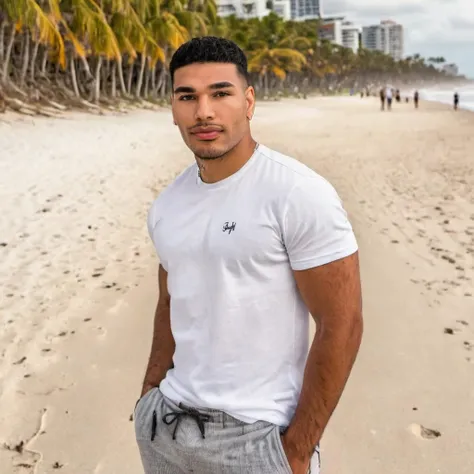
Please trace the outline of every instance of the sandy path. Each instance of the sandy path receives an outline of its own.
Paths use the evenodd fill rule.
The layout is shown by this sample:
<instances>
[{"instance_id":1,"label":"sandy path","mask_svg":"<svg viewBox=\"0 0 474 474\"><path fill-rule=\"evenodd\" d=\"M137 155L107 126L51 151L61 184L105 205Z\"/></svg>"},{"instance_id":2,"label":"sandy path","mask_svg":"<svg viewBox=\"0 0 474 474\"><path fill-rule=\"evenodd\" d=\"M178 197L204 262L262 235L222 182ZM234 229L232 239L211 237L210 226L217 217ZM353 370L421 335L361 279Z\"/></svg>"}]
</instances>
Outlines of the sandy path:
<instances>
[{"instance_id":1,"label":"sandy path","mask_svg":"<svg viewBox=\"0 0 474 474\"><path fill-rule=\"evenodd\" d=\"M1 251L0 279L7 282L0 303L2 331L0 338L1 356L0 439L12 448L23 440L28 444L22 453L0 449L1 472L55 472L84 473L140 473L130 417L141 380L149 346L155 291L155 260L145 229L145 214L151 199L190 159L167 113L140 112L129 116L102 118L74 116L67 121L36 120L32 123L0 125L0 191L4 210L1 216ZM405 103L390 114L378 112L376 101L346 98L259 104L254 126L257 140L303 160L333 182L346 202L360 242L364 290L366 333L361 354L347 391L328 430L323 448L326 474L427 473L465 474L473 472L474 428L474 173L472 168L474 115L464 112L456 114L440 106L426 105L416 112ZM420 435L419 424L442 434L429 440Z\"/></svg>"}]
</instances>

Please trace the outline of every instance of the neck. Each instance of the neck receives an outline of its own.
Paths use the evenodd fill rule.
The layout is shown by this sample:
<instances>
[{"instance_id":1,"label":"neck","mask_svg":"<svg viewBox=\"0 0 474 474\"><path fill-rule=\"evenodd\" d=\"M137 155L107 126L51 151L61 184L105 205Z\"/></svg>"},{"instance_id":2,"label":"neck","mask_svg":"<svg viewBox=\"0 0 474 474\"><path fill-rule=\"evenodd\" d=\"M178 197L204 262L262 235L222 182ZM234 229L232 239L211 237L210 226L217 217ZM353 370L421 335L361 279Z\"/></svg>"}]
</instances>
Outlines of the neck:
<instances>
[{"instance_id":1,"label":"neck","mask_svg":"<svg viewBox=\"0 0 474 474\"><path fill-rule=\"evenodd\" d=\"M196 156L196 160L199 168L202 181L209 184L218 182L232 175L242 168L252 156L255 150L256 145L256 141L250 136L243 138L237 146L221 157L216 159L202 159Z\"/></svg>"}]
</instances>

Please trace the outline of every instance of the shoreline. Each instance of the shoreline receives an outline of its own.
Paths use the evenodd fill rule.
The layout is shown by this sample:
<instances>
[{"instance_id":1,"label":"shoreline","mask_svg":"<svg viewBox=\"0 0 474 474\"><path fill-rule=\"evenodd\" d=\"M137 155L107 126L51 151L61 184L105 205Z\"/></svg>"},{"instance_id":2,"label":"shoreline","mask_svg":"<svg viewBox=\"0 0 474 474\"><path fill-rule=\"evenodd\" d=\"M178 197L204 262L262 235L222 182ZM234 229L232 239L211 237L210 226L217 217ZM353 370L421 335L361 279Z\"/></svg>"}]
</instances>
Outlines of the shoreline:
<instances>
[{"instance_id":1,"label":"shoreline","mask_svg":"<svg viewBox=\"0 0 474 474\"><path fill-rule=\"evenodd\" d=\"M146 230L146 213L156 194L192 160L171 120L168 109L101 118L83 114L64 120L36 118L15 122L0 133L0 148L8 152L0 162L0 175L7 176L1 192L7 212L0 222L7 231L2 237L0 276L7 279L12 297L2 298L3 352L0 361L0 445L0 466L7 466L5 473L53 473L57 462L67 474L141 472L130 418L140 387L148 355L156 293L156 257ZM253 126L256 140L303 161L332 182L343 199L360 244L366 333L354 372L323 441L323 465L328 474L379 474L382 469L391 474L469 474L474 468L471 454L474 449L474 297L469 292L474 280L474 173L471 161L473 115L464 111L448 114L444 104L429 104L415 111L412 104L396 104L391 114L380 114L377 97L370 101L356 97L330 97L258 102ZM421 427L440 432L441 436L429 438Z\"/></svg>"}]
</instances>

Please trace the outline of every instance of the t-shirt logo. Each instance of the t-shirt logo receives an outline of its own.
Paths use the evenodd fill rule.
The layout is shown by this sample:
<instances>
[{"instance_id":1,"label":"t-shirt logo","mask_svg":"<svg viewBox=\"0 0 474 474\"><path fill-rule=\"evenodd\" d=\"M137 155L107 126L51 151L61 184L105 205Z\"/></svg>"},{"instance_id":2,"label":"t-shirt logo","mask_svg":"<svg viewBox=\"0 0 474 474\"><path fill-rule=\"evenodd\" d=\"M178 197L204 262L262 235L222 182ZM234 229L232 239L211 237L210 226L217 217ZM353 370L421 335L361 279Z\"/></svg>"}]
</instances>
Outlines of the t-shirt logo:
<instances>
[{"instance_id":1,"label":"t-shirt logo","mask_svg":"<svg viewBox=\"0 0 474 474\"><path fill-rule=\"evenodd\" d=\"M233 231L235 230L236 224L237 223L233 222L230 224L229 222L225 222L225 223L222 229L223 232L228 232L229 234Z\"/></svg>"}]
</instances>

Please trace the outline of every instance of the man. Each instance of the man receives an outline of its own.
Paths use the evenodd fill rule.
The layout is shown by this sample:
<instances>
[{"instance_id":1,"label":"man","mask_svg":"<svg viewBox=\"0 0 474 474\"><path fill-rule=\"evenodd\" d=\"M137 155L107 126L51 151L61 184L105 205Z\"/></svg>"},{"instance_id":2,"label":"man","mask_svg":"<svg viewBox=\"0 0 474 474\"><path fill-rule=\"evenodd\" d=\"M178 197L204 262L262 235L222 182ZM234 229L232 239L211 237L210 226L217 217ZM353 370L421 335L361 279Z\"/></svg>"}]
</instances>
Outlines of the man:
<instances>
[{"instance_id":1,"label":"man","mask_svg":"<svg viewBox=\"0 0 474 474\"><path fill-rule=\"evenodd\" d=\"M159 293L151 352L140 399L135 408L136 435L145 473L303 474L319 472L319 441L346 384L360 344L362 331L361 298L357 243L337 193L328 182L301 163L255 142L249 130L255 107L255 91L249 84L245 54L233 43L222 38L206 37L191 40L176 51L170 63L173 119L197 162L188 168L155 200L149 213L148 228L160 259L158 281ZM319 326L309 351L309 312Z\"/></svg>"},{"instance_id":2,"label":"man","mask_svg":"<svg viewBox=\"0 0 474 474\"><path fill-rule=\"evenodd\" d=\"M393 96L393 90L389 87L387 87L386 90L386 94L385 94L387 101L387 108L390 112L392 106Z\"/></svg>"},{"instance_id":3,"label":"man","mask_svg":"<svg viewBox=\"0 0 474 474\"><path fill-rule=\"evenodd\" d=\"M454 110L456 110L457 112L459 105L459 95L456 91L455 93L454 96Z\"/></svg>"},{"instance_id":4,"label":"man","mask_svg":"<svg viewBox=\"0 0 474 474\"><path fill-rule=\"evenodd\" d=\"M379 94L381 103L381 110L383 111L385 108L385 89L382 87L380 90Z\"/></svg>"},{"instance_id":5,"label":"man","mask_svg":"<svg viewBox=\"0 0 474 474\"><path fill-rule=\"evenodd\" d=\"M418 109L419 105L419 93L417 89L414 94L414 104L416 109Z\"/></svg>"}]
</instances>

